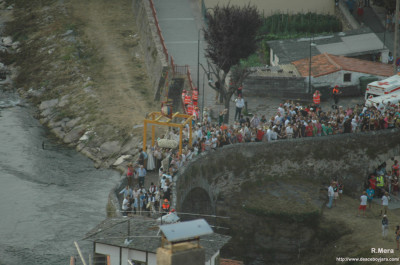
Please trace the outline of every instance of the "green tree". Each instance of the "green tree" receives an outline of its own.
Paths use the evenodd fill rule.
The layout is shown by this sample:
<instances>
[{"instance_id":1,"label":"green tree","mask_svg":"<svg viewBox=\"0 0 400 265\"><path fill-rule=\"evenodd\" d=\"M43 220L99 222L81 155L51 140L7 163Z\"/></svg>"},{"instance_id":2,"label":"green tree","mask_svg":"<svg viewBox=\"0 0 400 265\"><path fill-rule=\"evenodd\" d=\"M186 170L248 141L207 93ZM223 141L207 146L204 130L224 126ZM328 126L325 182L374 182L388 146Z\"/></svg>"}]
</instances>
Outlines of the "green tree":
<instances>
[{"instance_id":1,"label":"green tree","mask_svg":"<svg viewBox=\"0 0 400 265\"><path fill-rule=\"evenodd\" d=\"M229 108L230 100L236 89L238 84L232 86L226 85L226 79L232 67L239 64L240 60L246 58L257 50L257 34L259 29L262 24L262 20L256 7L249 4L243 7L230 5L223 6L216 6L211 13L207 12L206 16L208 23L208 27L204 29L204 37L207 42L207 46L205 50L206 57L211 60L210 66L212 74L216 79L218 85L210 84L213 89L219 92L225 103L225 107L228 111L224 118L227 123L229 119ZM242 70L242 74L247 75L248 71ZM243 81L243 77L236 80Z\"/></svg>"}]
</instances>

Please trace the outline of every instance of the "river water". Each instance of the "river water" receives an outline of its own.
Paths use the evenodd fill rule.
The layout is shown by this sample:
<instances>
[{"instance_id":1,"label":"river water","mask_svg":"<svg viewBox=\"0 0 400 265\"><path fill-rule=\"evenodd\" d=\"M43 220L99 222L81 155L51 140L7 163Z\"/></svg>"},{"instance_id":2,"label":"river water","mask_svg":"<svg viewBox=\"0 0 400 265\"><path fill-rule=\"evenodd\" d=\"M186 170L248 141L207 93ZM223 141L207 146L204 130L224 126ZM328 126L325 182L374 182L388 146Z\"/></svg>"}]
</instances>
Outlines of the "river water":
<instances>
[{"instance_id":1,"label":"river water","mask_svg":"<svg viewBox=\"0 0 400 265\"><path fill-rule=\"evenodd\" d=\"M46 265L69 264L69 256L78 256L73 241L78 240L87 232L106 217L106 205L109 191L118 181L121 175L116 172L109 170L96 170L92 161L72 149L60 144L32 117L34 110L28 106L14 93L0 92L0 265L27 264L37 264ZM91 243L83 241L78 241L88 255ZM44 149L41 147L44 141Z\"/></svg>"}]
</instances>

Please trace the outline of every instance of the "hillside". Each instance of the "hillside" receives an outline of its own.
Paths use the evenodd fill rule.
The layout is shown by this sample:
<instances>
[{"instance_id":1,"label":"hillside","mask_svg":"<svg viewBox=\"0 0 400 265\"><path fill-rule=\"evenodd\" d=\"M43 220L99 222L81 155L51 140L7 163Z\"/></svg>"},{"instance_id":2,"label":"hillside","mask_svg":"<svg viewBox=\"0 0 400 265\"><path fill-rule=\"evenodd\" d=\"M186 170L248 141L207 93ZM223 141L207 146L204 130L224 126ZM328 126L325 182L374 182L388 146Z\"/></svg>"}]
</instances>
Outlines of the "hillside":
<instances>
[{"instance_id":1,"label":"hillside","mask_svg":"<svg viewBox=\"0 0 400 265\"><path fill-rule=\"evenodd\" d=\"M20 48L1 53L0 60L15 69L15 86L21 94L39 106L41 121L67 143L75 143L85 132L88 139L77 148L94 159L98 166L102 165L107 166L116 159L121 149L129 150L134 155L141 139L142 129L134 129L134 125L140 125L146 114L159 106L153 102L147 74L131 9L131 1L127 0L106 1L102 0L69 0L63 1L47 0L17 1L9 0L2 7L13 11L14 20L6 24L4 36L11 36L12 40L20 43Z\"/></svg>"}]
</instances>

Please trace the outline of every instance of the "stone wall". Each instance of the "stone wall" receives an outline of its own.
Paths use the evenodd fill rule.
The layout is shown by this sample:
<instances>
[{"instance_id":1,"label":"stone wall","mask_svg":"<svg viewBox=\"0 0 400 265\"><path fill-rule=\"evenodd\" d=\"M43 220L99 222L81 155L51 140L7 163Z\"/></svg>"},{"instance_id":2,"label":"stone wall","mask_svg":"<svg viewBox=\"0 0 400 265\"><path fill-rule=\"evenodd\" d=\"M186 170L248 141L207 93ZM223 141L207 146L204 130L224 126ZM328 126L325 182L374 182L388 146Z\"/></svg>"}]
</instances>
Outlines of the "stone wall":
<instances>
[{"instance_id":1,"label":"stone wall","mask_svg":"<svg viewBox=\"0 0 400 265\"><path fill-rule=\"evenodd\" d=\"M118 183L110 190L108 198L107 207L107 217L122 217L122 210L121 208L122 206L118 198L119 192L127 185L127 181L125 177L124 180L123 180Z\"/></svg>"},{"instance_id":2,"label":"stone wall","mask_svg":"<svg viewBox=\"0 0 400 265\"><path fill-rule=\"evenodd\" d=\"M214 205L218 198L222 194L241 190L241 186L250 183L266 183L270 181L294 179L327 185L331 179L343 178L347 193L353 193L358 194L363 188L364 181L368 173L373 171L379 164L400 153L400 129L373 132L345 134L325 137L319 137L285 140L267 143L251 143L226 146L196 158L180 171L176 179L176 188L174 192L176 206L179 210L186 197L192 189L199 187L208 192L212 204Z\"/></svg>"},{"instance_id":3,"label":"stone wall","mask_svg":"<svg viewBox=\"0 0 400 265\"><path fill-rule=\"evenodd\" d=\"M233 238L222 250L224 256L234 256L248 264L303 264L300 260L315 255L327 248L329 244L336 241L342 236L351 232L345 223L336 223L324 217L325 202L327 198L327 186L332 179L342 178L345 186L344 193L358 198L363 190L367 174L373 171L377 166L400 153L400 129L367 133L347 134L325 137L319 137L285 140L268 143L252 143L231 145L201 155L180 170L175 180L175 188L173 192L174 206L178 212L182 211L216 215L229 218L212 218L208 221L218 227L225 227L218 233L226 233ZM199 188L208 193L209 201L206 195L200 195Z\"/></svg>"},{"instance_id":4,"label":"stone wall","mask_svg":"<svg viewBox=\"0 0 400 265\"><path fill-rule=\"evenodd\" d=\"M165 84L165 74L168 69L168 62L163 52L162 46L157 31L154 18L150 6L149 1L136 0L132 0L132 6L140 36L140 42L144 55L147 71L153 87L155 101L159 99L161 87Z\"/></svg>"},{"instance_id":5,"label":"stone wall","mask_svg":"<svg viewBox=\"0 0 400 265\"><path fill-rule=\"evenodd\" d=\"M307 88L304 77L278 77L274 76L270 77L264 76L250 76L244 80L243 84L244 96L262 97L271 96L285 98L295 94L301 94L305 93Z\"/></svg>"}]
</instances>

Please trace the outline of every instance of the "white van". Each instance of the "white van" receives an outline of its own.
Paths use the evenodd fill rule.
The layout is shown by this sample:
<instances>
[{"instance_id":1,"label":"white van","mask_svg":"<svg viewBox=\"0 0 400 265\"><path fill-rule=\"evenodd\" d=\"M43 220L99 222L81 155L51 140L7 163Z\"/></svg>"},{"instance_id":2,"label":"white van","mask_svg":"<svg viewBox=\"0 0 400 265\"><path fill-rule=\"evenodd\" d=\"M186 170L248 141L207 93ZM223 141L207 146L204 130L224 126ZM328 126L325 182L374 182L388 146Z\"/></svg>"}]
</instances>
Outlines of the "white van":
<instances>
[{"instance_id":1,"label":"white van","mask_svg":"<svg viewBox=\"0 0 400 265\"><path fill-rule=\"evenodd\" d=\"M398 104L400 101L400 90L399 90L390 94L374 97L367 99L366 98L365 104L367 107L376 106L377 106L377 103L384 105L385 107L386 108L388 104Z\"/></svg>"},{"instance_id":2,"label":"white van","mask_svg":"<svg viewBox=\"0 0 400 265\"><path fill-rule=\"evenodd\" d=\"M395 75L393 76L383 80L373 82L367 85L365 96L365 101L369 98L377 97L378 96L387 95L392 93L396 91L400 91L400 77L399 75Z\"/></svg>"}]
</instances>

